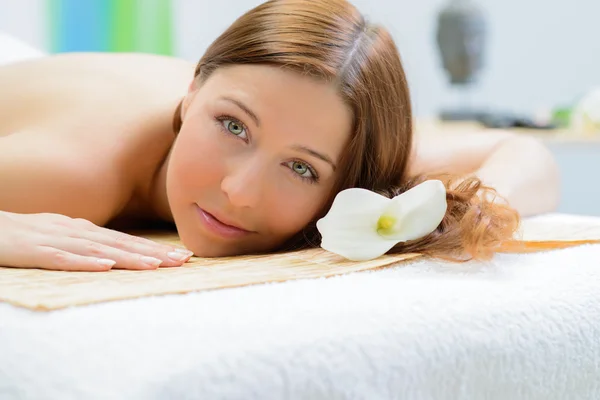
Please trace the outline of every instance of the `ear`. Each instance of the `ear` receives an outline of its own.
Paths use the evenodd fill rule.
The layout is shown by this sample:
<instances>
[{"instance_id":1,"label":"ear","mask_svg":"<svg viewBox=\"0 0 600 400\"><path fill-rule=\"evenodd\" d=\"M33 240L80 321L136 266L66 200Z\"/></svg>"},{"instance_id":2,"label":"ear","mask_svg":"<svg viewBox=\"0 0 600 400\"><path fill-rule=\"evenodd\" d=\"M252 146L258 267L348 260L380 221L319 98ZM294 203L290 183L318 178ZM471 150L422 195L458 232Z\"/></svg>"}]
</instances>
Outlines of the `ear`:
<instances>
[{"instance_id":1,"label":"ear","mask_svg":"<svg viewBox=\"0 0 600 400\"><path fill-rule=\"evenodd\" d=\"M196 79L193 79L190 83L188 87L188 91L185 97L183 98L181 108L181 114L180 116L183 121L183 119L194 97L197 92L198 87L197 84Z\"/></svg>"},{"instance_id":2,"label":"ear","mask_svg":"<svg viewBox=\"0 0 600 400\"><path fill-rule=\"evenodd\" d=\"M197 89L198 88L196 79L194 77L190 83L188 87L188 93L190 93L196 91Z\"/></svg>"}]
</instances>

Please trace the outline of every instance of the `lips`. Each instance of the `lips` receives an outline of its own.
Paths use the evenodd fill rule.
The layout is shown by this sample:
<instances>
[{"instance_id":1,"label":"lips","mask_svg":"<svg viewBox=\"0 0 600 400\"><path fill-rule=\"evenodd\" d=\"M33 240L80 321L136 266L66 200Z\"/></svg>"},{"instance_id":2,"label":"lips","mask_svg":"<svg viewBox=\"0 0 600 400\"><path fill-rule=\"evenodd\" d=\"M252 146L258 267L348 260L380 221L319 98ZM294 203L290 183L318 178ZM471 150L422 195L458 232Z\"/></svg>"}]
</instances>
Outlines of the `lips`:
<instances>
[{"instance_id":1,"label":"lips","mask_svg":"<svg viewBox=\"0 0 600 400\"><path fill-rule=\"evenodd\" d=\"M226 226L230 228L239 230L247 232L251 232L247 230L234 223L230 223L225 220L222 218L217 217L215 213L210 213L204 210L204 212L211 216L217 221Z\"/></svg>"},{"instance_id":2,"label":"lips","mask_svg":"<svg viewBox=\"0 0 600 400\"><path fill-rule=\"evenodd\" d=\"M201 222L204 226L206 228L213 233L225 238L239 238L251 234L252 232L240 227L229 221L225 221L213 214L197 206L196 206Z\"/></svg>"}]
</instances>

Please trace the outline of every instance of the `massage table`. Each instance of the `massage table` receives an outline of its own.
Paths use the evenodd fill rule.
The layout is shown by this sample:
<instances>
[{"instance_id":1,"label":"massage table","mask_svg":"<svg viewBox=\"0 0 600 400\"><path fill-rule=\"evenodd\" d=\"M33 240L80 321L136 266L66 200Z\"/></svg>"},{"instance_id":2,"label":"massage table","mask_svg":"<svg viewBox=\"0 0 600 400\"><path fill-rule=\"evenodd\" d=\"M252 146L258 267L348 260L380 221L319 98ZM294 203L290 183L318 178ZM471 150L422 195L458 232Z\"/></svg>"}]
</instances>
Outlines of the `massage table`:
<instances>
[{"instance_id":1,"label":"massage table","mask_svg":"<svg viewBox=\"0 0 600 400\"><path fill-rule=\"evenodd\" d=\"M39 312L0 302L0 400L74 399L120 399L137 400L168 399L478 399L503 400L600 399L600 245L585 245L576 247L530 254L500 254L486 262L453 263L419 258L375 271L353 273L325 279L308 279L176 295L154 296ZM535 218L555 224L591 222L600 225L600 218L551 214Z\"/></svg>"}]
</instances>

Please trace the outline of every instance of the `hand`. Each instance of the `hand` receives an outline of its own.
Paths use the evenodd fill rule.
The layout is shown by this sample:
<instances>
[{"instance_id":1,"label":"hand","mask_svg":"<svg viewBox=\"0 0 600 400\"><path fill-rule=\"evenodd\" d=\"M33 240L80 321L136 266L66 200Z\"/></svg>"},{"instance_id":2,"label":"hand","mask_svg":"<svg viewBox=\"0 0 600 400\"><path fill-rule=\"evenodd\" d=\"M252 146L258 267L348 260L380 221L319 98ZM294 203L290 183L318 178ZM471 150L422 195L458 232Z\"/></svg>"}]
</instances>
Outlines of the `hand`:
<instances>
[{"instance_id":1,"label":"hand","mask_svg":"<svg viewBox=\"0 0 600 400\"><path fill-rule=\"evenodd\" d=\"M187 250L157 243L150 240L103 228L83 219L74 219L63 215L46 213L38 214L22 214L0 211L0 266L10 267L31 268L72 271L106 271L112 268L139 270L155 269L161 266L179 266L189 260L193 253Z\"/></svg>"}]
</instances>

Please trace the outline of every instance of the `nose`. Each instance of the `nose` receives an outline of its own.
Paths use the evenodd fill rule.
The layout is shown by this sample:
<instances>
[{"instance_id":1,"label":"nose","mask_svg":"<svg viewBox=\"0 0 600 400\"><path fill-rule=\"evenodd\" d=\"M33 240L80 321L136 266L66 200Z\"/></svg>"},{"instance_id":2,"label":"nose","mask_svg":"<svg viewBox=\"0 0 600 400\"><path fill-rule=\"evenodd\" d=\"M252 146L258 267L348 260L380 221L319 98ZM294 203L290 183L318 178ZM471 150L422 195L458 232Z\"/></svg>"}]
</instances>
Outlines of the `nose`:
<instances>
[{"instance_id":1,"label":"nose","mask_svg":"<svg viewBox=\"0 0 600 400\"><path fill-rule=\"evenodd\" d=\"M263 194L264 180L266 179L264 169L259 162L254 162L247 160L244 162L237 163L230 168L228 172L222 180L221 184L221 188L228 198L232 206L242 208L252 208L257 206Z\"/></svg>"}]
</instances>

